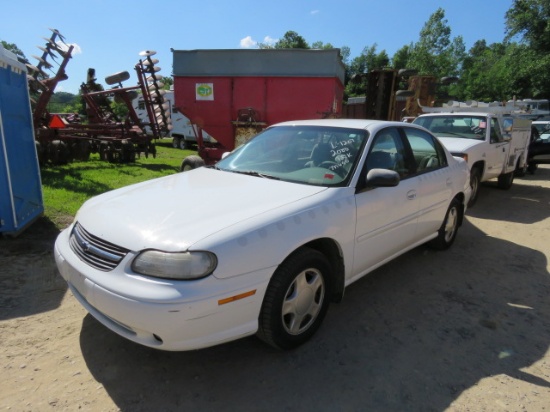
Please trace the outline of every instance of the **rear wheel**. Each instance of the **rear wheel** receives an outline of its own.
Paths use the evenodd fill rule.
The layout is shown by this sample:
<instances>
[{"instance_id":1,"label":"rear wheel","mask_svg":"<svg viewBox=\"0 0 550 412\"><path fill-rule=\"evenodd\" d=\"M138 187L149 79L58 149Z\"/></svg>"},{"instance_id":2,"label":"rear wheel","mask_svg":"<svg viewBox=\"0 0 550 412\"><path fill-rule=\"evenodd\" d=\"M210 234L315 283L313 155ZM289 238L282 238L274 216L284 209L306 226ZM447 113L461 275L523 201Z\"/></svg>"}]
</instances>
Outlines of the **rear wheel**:
<instances>
[{"instance_id":1,"label":"rear wheel","mask_svg":"<svg viewBox=\"0 0 550 412\"><path fill-rule=\"evenodd\" d=\"M527 169L527 163L525 163L522 167L521 164L521 159L519 159L517 164L515 172L514 171L515 176L520 177L524 177L526 173Z\"/></svg>"},{"instance_id":2,"label":"rear wheel","mask_svg":"<svg viewBox=\"0 0 550 412\"><path fill-rule=\"evenodd\" d=\"M180 138L175 136L176 137L173 137L172 143L172 147L175 148L179 148L180 142Z\"/></svg>"},{"instance_id":3,"label":"rear wheel","mask_svg":"<svg viewBox=\"0 0 550 412\"><path fill-rule=\"evenodd\" d=\"M320 326L328 308L330 292L330 281L331 265L327 258L321 253L313 249L303 248L292 255L277 269L270 282L262 306L259 318L259 324L258 337L267 343L279 349L290 349L298 346L310 339Z\"/></svg>"},{"instance_id":4,"label":"rear wheel","mask_svg":"<svg viewBox=\"0 0 550 412\"><path fill-rule=\"evenodd\" d=\"M185 139L185 138L181 137L179 143L179 148L182 150L186 150L188 147L188 145Z\"/></svg>"},{"instance_id":5,"label":"rear wheel","mask_svg":"<svg viewBox=\"0 0 550 412\"><path fill-rule=\"evenodd\" d=\"M461 209L460 202L454 198L449 207L442 224L438 232L438 236L428 244L435 249L442 250L448 249L453 243L456 237L458 231L460 219Z\"/></svg>"}]
</instances>

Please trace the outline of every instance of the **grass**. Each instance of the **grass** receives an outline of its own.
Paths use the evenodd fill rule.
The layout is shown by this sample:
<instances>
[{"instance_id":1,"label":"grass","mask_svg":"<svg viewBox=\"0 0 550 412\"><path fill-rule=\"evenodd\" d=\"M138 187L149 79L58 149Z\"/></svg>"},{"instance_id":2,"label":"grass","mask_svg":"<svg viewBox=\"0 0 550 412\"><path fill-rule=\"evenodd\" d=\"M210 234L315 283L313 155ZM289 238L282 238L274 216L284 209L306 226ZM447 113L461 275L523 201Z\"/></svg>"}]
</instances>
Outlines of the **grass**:
<instances>
[{"instance_id":1,"label":"grass","mask_svg":"<svg viewBox=\"0 0 550 412\"><path fill-rule=\"evenodd\" d=\"M185 157L196 152L171 148L171 143L167 140L156 142L157 153L155 157L150 156L146 159L143 154L133 163L110 163L100 160L98 154L92 154L89 161L83 162L73 162L66 165L42 167L41 174L45 211L44 215L60 229L65 227L72 219L82 204L88 199L99 194L128 185L168 175L179 172L180 164Z\"/></svg>"}]
</instances>

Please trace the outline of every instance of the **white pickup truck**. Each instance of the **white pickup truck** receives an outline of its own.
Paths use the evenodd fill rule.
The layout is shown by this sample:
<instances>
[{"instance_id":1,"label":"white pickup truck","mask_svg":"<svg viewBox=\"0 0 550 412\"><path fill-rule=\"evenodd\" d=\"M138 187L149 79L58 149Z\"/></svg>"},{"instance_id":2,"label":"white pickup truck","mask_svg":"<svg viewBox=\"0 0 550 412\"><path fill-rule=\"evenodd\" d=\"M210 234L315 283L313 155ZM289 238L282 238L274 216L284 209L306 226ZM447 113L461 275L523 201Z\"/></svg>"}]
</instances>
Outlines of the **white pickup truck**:
<instances>
[{"instance_id":1,"label":"white pickup truck","mask_svg":"<svg viewBox=\"0 0 550 412\"><path fill-rule=\"evenodd\" d=\"M515 174L523 174L527 167L527 155L531 131L531 120L514 115L503 108L489 105L472 107L471 103L465 106L455 104L443 107L421 107L427 113L419 116L412 122L426 128L432 132L454 156L461 157L467 161L470 169L472 194L468 206L472 207L477 199L480 183L494 179L498 179L498 188L509 189L512 185Z\"/></svg>"}]
</instances>

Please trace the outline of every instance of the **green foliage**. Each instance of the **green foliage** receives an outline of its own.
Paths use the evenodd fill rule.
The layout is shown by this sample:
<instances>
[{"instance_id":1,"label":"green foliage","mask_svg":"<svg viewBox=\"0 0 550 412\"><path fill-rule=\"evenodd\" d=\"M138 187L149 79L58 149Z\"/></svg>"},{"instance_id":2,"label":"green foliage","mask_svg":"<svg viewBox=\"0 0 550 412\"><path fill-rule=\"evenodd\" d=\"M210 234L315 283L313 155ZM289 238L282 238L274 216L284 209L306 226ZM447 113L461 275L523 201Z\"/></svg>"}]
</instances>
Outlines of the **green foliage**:
<instances>
[{"instance_id":1,"label":"green foliage","mask_svg":"<svg viewBox=\"0 0 550 412\"><path fill-rule=\"evenodd\" d=\"M41 175L46 216L60 227L67 223L85 201L93 196L118 188L135 183L172 174L177 172L184 157L196 153L172 148L170 141L156 143L157 153L156 158L143 156L134 163L126 164L110 163L99 160L99 154L92 154L89 162L75 162L61 166L50 166L42 168Z\"/></svg>"},{"instance_id":2,"label":"green foliage","mask_svg":"<svg viewBox=\"0 0 550 412\"><path fill-rule=\"evenodd\" d=\"M378 53L376 52L377 45L376 43L371 46L364 48L360 56L354 58L348 66L346 71L347 81L345 91L346 96L350 97L355 96L360 96L365 94L366 86L366 78L365 74L372 70L385 68L389 66L390 60L385 49Z\"/></svg>"},{"instance_id":3,"label":"green foliage","mask_svg":"<svg viewBox=\"0 0 550 412\"><path fill-rule=\"evenodd\" d=\"M550 52L550 2L547 0L515 0L512 6L506 13L506 25L507 35L506 40L509 40L515 36L519 36L533 49L538 52Z\"/></svg>"},{"instance_id":4,"label":"green foliage","mask_svg":"<svg viewBox=\"0 0 550 412\"><path fill-rule=\"evenodd\" d=\"M399 49L394 55L392 59L392 67L398 70L407 68L408 63L410 58L411 51L413 47L412 42L410 45L406 45Z\"/></svg>"},{"instance_id":5,"label":"green foliage","mask_svg":"<svg viewBox=\"0 0 550 412\"><path fill-rule=\"evenodd\" d=\"M111 101L110 105L111 109L118 119L125 119L129 112L127 105L123 102L121 102Z\"/></svg>"},{"instance_id":6,"label":"green foliage","mask_svg":"<svg viewBox=\"0 0 550 412\"><path fill-rule=\"evenodd\" d=\"M351 58L349 46L340 46L340 53L346 69L345 84L345 97L364 95L366 88L365 74L374 69L384 68L403 69L416 69L420 75L429 75L439 78L446 76L458 76L461 82L448 87L439 87L461 100L471 99L483 101L506 100L513 98L550 98L550 0L513 0L513 4L506 13L506 35L501 43L487 45L485 40L480 38L467 53L462 36L451 37L452 32L445 15L445 11L440 7L431 15L420 31L418 41L402 46L390 59L385 50L378 52L376 43L363 49L359 56ZM333 48L333 44L316 41L309 45L305 38L294 31L288 31L274 44L258 43L260 49L275 48L324 49ZM51 112L83 112L81 102L61 100L53 103L60 109ZM24 54L15 44L2 41L2 45L26 61ZM127 111L124 105L113 103L112 108L118 117L125 118ZM169 89L173 82L172 77L164 77L164 89ZM518 38L519 44L513 41Z\"/></svg>"},{"instance_id":7,"label":"green foliage","mask_svg":"<svg viewBox=\"0 0 550 412\"><path fill-rule=\"evenodd\" d=\"M163 89L166 90L170 90L170 88L173 84L173 82L174 82L172 77L170 77L166 76L162 78L162 83L164 83Z\"/></svg>"},{"instance_id":8,"label":"green foliage","mask_svg":"<svg viewBox=\"0 0 550 412\"><path fill-rule=\"evenodd\" d=\"M506 23L507 35L505 40L509 41L518 36L523 44L519 45L511 43L507 46L509 58L508 74L513 90L518 98L532 97L539 98L550 98L550 2L546 0L515 0L512 6L506 13Z\"/></svg>"},{"instance_id":9,"label":"green foliage","mask_svg":"<svg viewBox=\"0 0 550 412\"><path fill-rule=\"evenodd\" d=\"M294 31L287 31L282 38L275 43L274 48L277 49L295 48L304 49L308 49L310 48L308 44L304 38Z\"/></svg>"},{"instance_id":10,"label":"green foliage","mask_svg":"<svg viewBox=\"0 0 550 412\"><path fill-rule=\"evenodd\" d=\"M18 48L16 44L12 43L9 43L3 40L0 40L0 43L4 49L8 50L14 53L17 57L20 62L24 63L28 63L28 60L23 52Z\"/></svg>"},{"instance_id":11,"label":"green foliage","mask_svg":"<svg viewBox=\"0 0 550 412\"><path fill-rule=\"evenodd\" d=\"M445 17L445 11L440 8L432 14L420 32L420 37L418 42L413 44L409 49L409 56L406 64L410 68L417 69L419 74L426 75L432 75L438 78L446 76L456 76L460 75L462 62L465 56L465 47L462 35L451 40L451 30Z\"/></svg>"}]
</instances>

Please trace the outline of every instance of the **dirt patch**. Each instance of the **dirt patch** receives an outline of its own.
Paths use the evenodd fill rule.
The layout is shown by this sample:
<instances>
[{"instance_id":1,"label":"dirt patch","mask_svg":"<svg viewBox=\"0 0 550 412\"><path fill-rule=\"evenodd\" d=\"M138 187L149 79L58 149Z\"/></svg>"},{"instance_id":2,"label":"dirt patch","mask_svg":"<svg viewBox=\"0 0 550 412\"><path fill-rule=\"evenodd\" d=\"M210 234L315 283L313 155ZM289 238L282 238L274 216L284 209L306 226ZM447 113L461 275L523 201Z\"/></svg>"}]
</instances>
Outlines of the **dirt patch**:
<instances>
[{"instance_id":1,"label":"dirt patch","mask_svg":"<svg viewBox=\"0 0 550 412\"><path fill-rule=\"evenodd\" d=\"M204 350L176 353L158 351L142 347L120 338L95 321L76 301L57 272L51 251L58 230L43 218L15 239L0 239L0 366L3 378L0 387L0 410L27 411L70 410L118 411L181 410L206 411L337 411L445 411L542 411L550 408L550 167L541 167L536 173L517 180L509 191L498 190L494 184L484 184L477 205L471 209L451 251L437 252L420 246L349 287L342 303L332 306L320 331L308 344L289 352L277 352L253 337Z\"/></svg>"}]
</instances>

